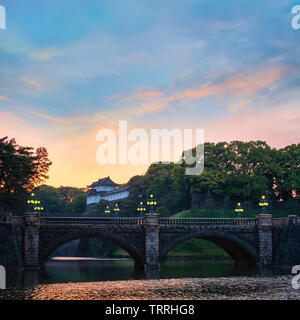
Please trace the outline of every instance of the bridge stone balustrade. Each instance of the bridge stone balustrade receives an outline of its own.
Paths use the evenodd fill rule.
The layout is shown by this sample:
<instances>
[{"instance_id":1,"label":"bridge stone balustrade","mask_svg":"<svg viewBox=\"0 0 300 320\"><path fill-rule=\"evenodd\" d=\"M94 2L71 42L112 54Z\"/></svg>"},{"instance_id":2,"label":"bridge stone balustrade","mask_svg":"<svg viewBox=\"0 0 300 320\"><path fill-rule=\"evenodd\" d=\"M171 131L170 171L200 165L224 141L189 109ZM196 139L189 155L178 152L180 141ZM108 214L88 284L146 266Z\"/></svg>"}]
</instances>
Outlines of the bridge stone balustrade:
<instances>
[{"instance_id":1,"label":"bridge stone balustrade","mask_svg":"<svg viewBox=\"0 0 300 320\"><path fill-rule=\"evenodd\" d=\"M128 252L138 266L143 266L147 269L158 268L160 261L166 259L168 252L184 241L194 238L204 239L213 242L225 250L236 264L243 265L252 265L257 264L268 267L278 261L288 262L290 258L286 258L282 253L287 251L286 246L295 245L295 241L300 243L300 217L290 216L285 218L275 219L269 214L262 214L253 219L241 218L162 218L157 214L147 214L143 217L41 217L36 213L26 213L22 216L16 217L0 216L0 231L6 226L11 225L17 230L21 230L18 242L23 249L23 264L25 268L30 269L38 268L61 246L71 241L84 238L98 238L112 242L118 245ZM300 262L300 250L298 256L296 252L296 260ZM5 242L5 231L2 235ZM292 252L298 251L293 247Z\"/></svg>"}]
</instances>

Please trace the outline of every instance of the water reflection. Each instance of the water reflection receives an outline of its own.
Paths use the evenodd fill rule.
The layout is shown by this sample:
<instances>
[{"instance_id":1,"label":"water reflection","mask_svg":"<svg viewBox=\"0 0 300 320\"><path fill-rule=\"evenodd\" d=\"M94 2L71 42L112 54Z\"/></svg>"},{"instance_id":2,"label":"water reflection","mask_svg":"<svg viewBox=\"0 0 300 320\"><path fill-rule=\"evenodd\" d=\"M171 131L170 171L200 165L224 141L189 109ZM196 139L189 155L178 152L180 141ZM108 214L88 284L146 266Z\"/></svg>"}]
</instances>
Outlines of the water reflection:
<instances>
[{"instance_id":1,"label":"water reflection","mask_svg":"<svg viewBox=\"0 0 300 320\"><path fill-rule=\"evenodd\" d=\"M290 274L290 268L272 268L246 267L236 267L229 261L220 262L198 261L166 261L161 263L160 269L149 269L145 271L135 267L133 260L127 259L116 259L112 260L104 259L69 258L61 259L53 259L46 262L45 267L38 271L22 271L24 272L10 271L7 272L7 287L30 287L38 284L55 283L84 282L111 281L139 279L171 279L194 278L212 278L242 276L270 276L282 274Z\"/></svg>"}]
</instances>

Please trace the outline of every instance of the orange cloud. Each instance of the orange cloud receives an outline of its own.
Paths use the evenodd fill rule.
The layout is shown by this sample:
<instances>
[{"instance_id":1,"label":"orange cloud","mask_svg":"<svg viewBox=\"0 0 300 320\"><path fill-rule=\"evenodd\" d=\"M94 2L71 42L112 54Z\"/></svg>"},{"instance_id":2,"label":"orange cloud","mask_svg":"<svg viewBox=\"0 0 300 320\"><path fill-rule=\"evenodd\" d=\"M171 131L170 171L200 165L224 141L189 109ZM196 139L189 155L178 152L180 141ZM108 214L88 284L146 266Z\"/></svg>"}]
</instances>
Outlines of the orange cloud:
<instances>
[{"instance_id":1,"label":"orange cloud","mask_svg":"<svg viewBox=\"0 0 300 320\"><path fill-rule=\"evenodd\" d=\"M271 69L267 69L248 75L243 74L232 77L228 79L222 84L218 88L218 93L222 95L237 96L250 95L261 89L266 87L277 80L278 80L283 76L285 72L285 68L281 67L279 68Z\"/></svg>"},{"instance_id":2,"label":"orange cloud","mask_svg":"<svg viewBox=\"0 0 300 320\"><path fill-rule=\"evenodd\" d=\"M149 94L152 100L151 104L143 104L138 108L136 110L138 114L161 111L169 107L171 102L205 98L206 97L216 95L220 98L227 97L234 97L245 96L253 94L259 90L267 87L277 80L283 77L286 70L284 67L278 67L276 68L270 68L249 74L241 74L230 77L220 84L212 85L209 83L202 85L200 89L188 89L182 92L178 92L168 97L162 97L161 91L158 96ZM245 105L251 103L248 99L245 103L231 107L231 112L236 110ZM140 96L146 97L145 93ZM138 94L131 97L141 95Z\"/></svg>"},{"instance_id":3,"label":"orange cloud","mask_svg":"<svg viewBox=\"0 0 300 320\"><path fill-rule=\"evenodd\" d=\"M190 89L186 90L182 93L178 93L174 95L167 98L167 101L172 101L182 99L197 99L202 98L213 95L226 96L239 96L248 95L252 94L261 89L266 87L283 76L285 69L281 67L281 68L270 69L266 69L258 72L247 75L243 74L237 75L229 78L222 83L218 85L212 85L206 84L201 87L201 89L197 90Z\"/></svg>"},{"instance_id":4,"label":"orange cloud","mask_svg":"<svg viewBox=\"0 0 300 320\"><path fill-rule=\"evenodd\" d=\"M24 109L29 113L37 117L41 118L54 122L64 124L71 124L75 122L78 118L72 117L57 117L42 113L41 113L29 108Z\"/></svg>"},{"instance_id":5,"label":"orange cloud","mask_svg":"<svg viewBox=\"0 0 300 320\"><path fill-rule=\"evenodd\" d=\"M156 112L160 111L169 107L170 106L166 103L159 101L155 102L147 103L141 105L141 106L133 111L139 115L147 113Z\"/></svg>"},{"instance_id":6,"label":"orange cloud","mask_svg":"<svg viewBox=\"0 0 300 320\"><path fill-rule=\"evenodd\" d=\"M160 97L164 94L163 93L159 91L152 91L148 92L143 92L137 93L125 98L119 99L122 101L142 100L149 100Z\"/></svg>"},{"instance_id":7,"label":"orange cloud","mask_svg":"<svg viewBox=\"0 0 300 320\"><path fill-rule=\"evenodd\" d=\"M12 100L4 96L0 95L0 100L4 101L11 102Z\"/></svg>"}]
</instances>

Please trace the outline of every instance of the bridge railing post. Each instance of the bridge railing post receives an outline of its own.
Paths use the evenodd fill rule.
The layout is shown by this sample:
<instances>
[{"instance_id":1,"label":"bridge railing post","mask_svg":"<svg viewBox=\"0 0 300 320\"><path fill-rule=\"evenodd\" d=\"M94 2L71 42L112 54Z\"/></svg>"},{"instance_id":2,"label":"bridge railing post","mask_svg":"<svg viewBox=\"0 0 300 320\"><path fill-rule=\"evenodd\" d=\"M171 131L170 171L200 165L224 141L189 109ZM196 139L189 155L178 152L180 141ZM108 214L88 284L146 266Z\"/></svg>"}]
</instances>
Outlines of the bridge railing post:
<instances>
[{"instance_id":1,"label":"bridge railing post","mask_svg":"<svg viewBox=\"0 0 300 320\"><path fill-rule=\"evenodd\" d=\"M40 214L33 212L26 212L24 215L24 265L25 269L39 269L39 238L40 218Z\"/></svg>"},{"instance_id":2,"label":"bridge railing post","mask_svg":"<svg viewBox=\"0 0 300 320\"><path fill-rule=\"evenodd\" d=\"M272 214L259 214L257 217L258 221L258 225L259 255L259 261L260 265L264 266L268 266L272 265L273 261L272 234Z\"/></svg>"},{"instance_id":3,"label":"bridge railing post","mask_svg":"<svg viewBox=\"0 0 300 320\"><path fill-rule=\"evenodd\" d=\"M145 217L145 225L144 223L145 229L145 268L146 270L150 268L159 268L159 214L152 213L150 214L146 214Z\"/></svg>"},{"instance_id":4,"label":"bridge railing post","mask_svg":"<svg viewBox=\"0 0 300 320\"><path fill-rule=\"evenodd\" d=\"M297 224L297 215L288 215L287 220L288 221L286 221L288 225L293 225Z\"/></svg>"}]
</instances>

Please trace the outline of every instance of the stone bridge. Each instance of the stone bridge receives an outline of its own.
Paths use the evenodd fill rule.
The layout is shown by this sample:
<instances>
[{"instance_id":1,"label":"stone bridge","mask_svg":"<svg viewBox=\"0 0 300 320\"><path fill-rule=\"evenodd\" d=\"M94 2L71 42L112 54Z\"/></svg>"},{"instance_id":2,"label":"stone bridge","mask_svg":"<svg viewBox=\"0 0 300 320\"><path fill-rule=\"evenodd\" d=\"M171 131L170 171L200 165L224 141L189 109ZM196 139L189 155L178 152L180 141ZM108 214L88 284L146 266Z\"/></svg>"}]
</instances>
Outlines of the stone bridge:
<instances>
[{"instance_id":1,"label":"stone bridge","mask_svg":"<svg viewBox=\"0 0 300 320\"><path fill-rule=\"evenodd\" d=\"M162 218L157 214L147 214L143 217L100 217L96 218L86 217L41 217L36 213L25 213L24 216L0 216L0 226L11 226L15 230L19 230L18 245L22 253L22 265L27 269L35 269L40 267L54 252L59 247L71 241L84 238L98 238L113 242L128 252L138 266L145 266L146 269L159 267L159 262L166 258L169 251L184 241L194 238L204 239L213 242L225 250L232 258L233 262L239 265L251 265L258 264L264 266L273 265L277 262L284 263L280 257L281 251L285 251L284 246L289 240L289 231L298 228L292 235L298 242L297 247L299 247L300 237L300 219L295 216L290 216L286 218L274 219L271 214L262 214L253 219L245 218L189 218L185 219L175 218ZM295 259L300 260L300 251L294 251Z\"/></svg>"}]
</instances>

